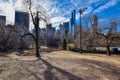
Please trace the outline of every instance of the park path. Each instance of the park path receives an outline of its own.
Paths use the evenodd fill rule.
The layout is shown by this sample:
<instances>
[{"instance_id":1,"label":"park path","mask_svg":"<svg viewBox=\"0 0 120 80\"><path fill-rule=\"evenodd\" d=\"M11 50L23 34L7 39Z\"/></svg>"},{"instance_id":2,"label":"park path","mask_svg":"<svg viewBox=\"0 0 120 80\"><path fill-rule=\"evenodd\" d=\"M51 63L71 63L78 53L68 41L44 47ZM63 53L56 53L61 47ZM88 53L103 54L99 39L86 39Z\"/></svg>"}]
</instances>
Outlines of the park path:
<instances>
[{"instance_id":1,"label":"park path","mask_svg":"<svg viewBox=\"0 0 120 80\"><path fill-rule=\"evenodd\" d=\"M38 60L37 59L36 57L32 56L17 56L13 54L8 56L9 57L0 57L0 80L120 80L120 57L115 56L111 56L111 57L103 55L85 54L80 54L68 51L56 51L58 52L46 53L42 54L42 58Z\"/></svg>"}]
</instances>

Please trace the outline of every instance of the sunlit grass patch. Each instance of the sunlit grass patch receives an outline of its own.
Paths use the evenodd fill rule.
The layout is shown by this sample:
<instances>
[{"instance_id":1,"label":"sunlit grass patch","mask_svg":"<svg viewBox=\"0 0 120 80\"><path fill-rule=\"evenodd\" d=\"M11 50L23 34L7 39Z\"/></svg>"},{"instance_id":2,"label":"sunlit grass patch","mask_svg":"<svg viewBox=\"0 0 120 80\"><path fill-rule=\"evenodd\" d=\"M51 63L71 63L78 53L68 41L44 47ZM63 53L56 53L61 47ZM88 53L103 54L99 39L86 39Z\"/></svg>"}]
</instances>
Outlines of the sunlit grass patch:
<instances>
[{"instance_id":1,"label":"sunlit grass patch","mask_svg":"<svg viewBox=\"0 0 120 80\"><path fill-rule=\"evenodd\" d=\"M94 56L103 57L107 56L106 54L94 53L82 53L69 51L61 50L63 51L59 51L56 53L61 53L67 55L71 55L84 56ZM110 57L120 57L120 55L112 54L114 55L108 56Z\"/></svg>"}]
</instances>

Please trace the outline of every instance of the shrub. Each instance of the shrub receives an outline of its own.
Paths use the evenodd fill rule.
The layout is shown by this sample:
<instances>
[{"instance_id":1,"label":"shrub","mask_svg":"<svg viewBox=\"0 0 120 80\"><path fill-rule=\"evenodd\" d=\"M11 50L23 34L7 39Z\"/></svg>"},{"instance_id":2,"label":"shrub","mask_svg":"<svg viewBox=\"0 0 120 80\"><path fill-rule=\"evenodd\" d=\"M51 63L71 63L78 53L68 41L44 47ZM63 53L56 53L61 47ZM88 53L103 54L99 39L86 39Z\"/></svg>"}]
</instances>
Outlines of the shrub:
<instances>
[{"instance_id":1,"label":"shrub","mask_svg":"<svg viewBox=\"0 0 120 80\"><path fill-rule=\"evenodd\" d=\"M47 41L47 46L50 47L55 47L55 48L59 47L60 43L60 39L56 38L49 38Z\"/></svg>"}]
</instances>

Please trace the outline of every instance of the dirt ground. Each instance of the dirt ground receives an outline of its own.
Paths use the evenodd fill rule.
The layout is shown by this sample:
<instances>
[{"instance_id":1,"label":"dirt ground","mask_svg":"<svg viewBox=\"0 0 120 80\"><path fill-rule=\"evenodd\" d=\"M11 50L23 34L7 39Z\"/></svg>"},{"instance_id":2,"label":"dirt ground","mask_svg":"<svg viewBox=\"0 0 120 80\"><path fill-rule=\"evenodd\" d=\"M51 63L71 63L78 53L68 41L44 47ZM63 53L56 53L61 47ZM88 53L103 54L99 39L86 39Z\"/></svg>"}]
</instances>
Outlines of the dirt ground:
<instances>
[{"instance_id":1,"label":"dirt ground","mask_svg":"<svg viewBox=\"0 0 120 80\"><path fill-rule=\"evenodd\" d=\"M7 56L0 57L0 80L120 80L120 56L108 56L100 54L85 54L87 53L80 54L68 51L57 51L55 52L42 54L42 58L38 60L33 56L30 56L20 57L13 54Z\"/></svg>"}]
</instances>

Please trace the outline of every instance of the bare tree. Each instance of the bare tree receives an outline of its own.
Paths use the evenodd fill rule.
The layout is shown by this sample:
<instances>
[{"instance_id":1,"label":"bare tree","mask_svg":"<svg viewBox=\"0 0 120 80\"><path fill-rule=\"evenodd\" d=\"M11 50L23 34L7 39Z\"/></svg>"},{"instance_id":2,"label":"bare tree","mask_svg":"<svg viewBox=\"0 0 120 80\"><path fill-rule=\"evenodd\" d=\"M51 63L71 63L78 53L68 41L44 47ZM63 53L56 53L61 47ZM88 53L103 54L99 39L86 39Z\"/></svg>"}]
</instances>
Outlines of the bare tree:
<instances>
[{"instance_id":1,"label":"bare tree","mask_svg":"<svg viewBox=\"0 0 120 80\"><path fill-rule=\"evenodd\" d=\"M92 47L93 44L89 43L93 40L92 33L92 27L93 19L92 15L88 15L83 18L84 22L82 32L83 36L82 34L82 39L83 43L82 41L83 47L83 49L87 49L91 47ZM79 34L80 36L79 32L80 34L79 30L80 26L79 24L78 26L75 30L75 36L74 34L75 40L76 41L74 41L77 47L79 47L78 42L79 44Z\"/></svg>"},{"instance_id":2,"label":"bare tree","mask_svg":"<svg viewBox=\"0 0 120 80\"><path fill-rule=\"evenodd\" d=\"M104 27L102 30L101 28L99 32L97 31L96 30L96 34L101 36L101 40L99 40L98 44L102 46L105 46L107 51L107 55L111 55L110 51L110 47L112 43L116 38L120 38L120 36L116 34L113 30L113 28L114 28L116 24L116 22L112 22L111 21L110 26ZM115 24L115 25L114 25L114 24Z\"/></svg>"},{"instance_id":3,"label":"bare tree","mask_svg":"<svg viewBox=\"0 0 120 80\"><path fill-rule=\"evenodd\" d=\"M29 12L31 16L34 27L35 31L35 37L32 33L28 33L22 36L23 37L27 36L28 35L32 36L35 42L36 50L36 57L40 57L39 48L39 21L42 20L46 22L47 22L47 20L46 13L44 9L41 5L36 5L38 6L34 5L33 4L32 0L26 0L25 2L28 4L29 8ZM36 11L31 10L33 9L33 6L37 6L35 7Z\"/></svg>"}]
</instances>

